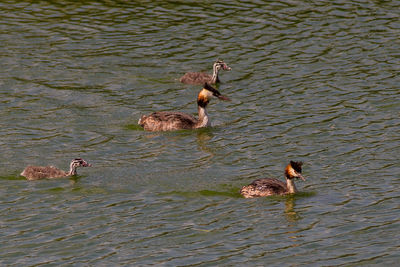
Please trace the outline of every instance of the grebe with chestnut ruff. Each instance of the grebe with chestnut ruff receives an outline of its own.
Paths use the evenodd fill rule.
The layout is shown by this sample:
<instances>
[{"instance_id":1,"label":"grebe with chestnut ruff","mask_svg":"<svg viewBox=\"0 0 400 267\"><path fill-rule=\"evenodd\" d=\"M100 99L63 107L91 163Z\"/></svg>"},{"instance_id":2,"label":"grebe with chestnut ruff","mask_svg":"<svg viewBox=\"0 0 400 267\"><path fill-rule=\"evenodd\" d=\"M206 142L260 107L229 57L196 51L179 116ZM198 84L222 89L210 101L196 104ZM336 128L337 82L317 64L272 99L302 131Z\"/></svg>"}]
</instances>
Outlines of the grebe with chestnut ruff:
<instances>
[{"instance_id":1,"label":"grebe with chestnut ruff","mask_svg":"<svg viewBox=\"0 0 400 267\"><path fill-rule=\"evenodd\" d=\"M275 195L283 195L296 193L297 189L294 183L294 178L305 180L301 173L302 171L302 162L290 161L290 163L286 166L285 171L286 184L279 180L272 178L257 179L250 184L244 187L240 190L240 194L247 198L251 198L268 196Z\"/></svg>"},{"instance_id":2,"label":"grebe with chestnut ruff","mask_svg":"<svg viewBox=\"0 0 400 267\"><path fill-rule=\"evenodd\" d=\"M210 119L206 110L206 108L209 102L211 97L215 97L221 100L230 101L230 99L220 94L220 92L211 86L207 83L205 83L202 90L199 93L197 98L198 110L198 118L196 118L191 115L185 113L179 112L167 111L155 112L148 115L144 115L139 119L138 124L143 127L147 131L171 131L185 129L195 129L210 126Z\"/></svg>"}]
</instances>

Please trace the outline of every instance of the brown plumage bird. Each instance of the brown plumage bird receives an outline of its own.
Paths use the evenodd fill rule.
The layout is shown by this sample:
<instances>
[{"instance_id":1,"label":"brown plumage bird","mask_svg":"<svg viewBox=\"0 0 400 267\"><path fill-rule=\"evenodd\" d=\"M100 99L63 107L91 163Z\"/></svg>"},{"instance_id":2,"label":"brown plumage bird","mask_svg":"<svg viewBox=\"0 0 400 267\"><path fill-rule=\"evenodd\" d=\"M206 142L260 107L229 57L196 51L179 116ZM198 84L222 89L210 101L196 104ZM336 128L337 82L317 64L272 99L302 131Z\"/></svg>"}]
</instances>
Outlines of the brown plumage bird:
<instances>
[{"instance_id":1,"label":"brown plumage bird","mask_svg":"<svg viewBox=\"0 0 400 267\"><path fill-rule=\"evenodd\" d=\"M66 172L57 168L53 166L27 166L20 175L25 176L27 180L33 180L57 178L72 176L77 174L77 170L76 172L77 167L88 167L93 166L80 158L76 159L72 160L70 164L70 168L69 172Z\"/></svg>"},{"instance_id":2,"label":"brown plumage bird","mask_svg":"<svg viewBox=\"0 0 400 267\"><path fill-rule=\"evenodd\" d=\"M203 89L199 92L197 100L198 108L198 118L196 118L191 115L185 113L179 112L168 111L156 112L148 115L144 115L139 119L138 124L143 127L147 131L170 131L184 129L194 129L199 128L206 127L210 126L210 120L208 115L206 109L211 97L216 97L221 100L230 101L230 99L220 94L220 92L208 84L206 82Z\"/></svg>"},{"instance_id":3,"label":"brown plumage bird","mask_svg":"<svg viewBox=\"0 0 400 267\"><path fill-rule=\"evenodd\" d=\"M289 161L291 162L286 166L285 171L286 184L279 180L272 178L257 179L250 184L244 187L240 190L240 194L246 198L265 197L263 196L279 195L292 194L297 192L297 189L294 183L294 178L299 178L305 181L305 178L301 175L302 169L302 162Z\"/></svg>"},{"instance_id":4,"label":"brown plumage bird","mask_svg":"<svg viewBox=\"0 0 400 267\"><path fill-rule=\"evenodd\" d=\"M218 75L220 69L226 70L230 71L231 69L226 63L221 60L217 60L213 65L213 74L211 75L207 73L201 72L189 72L180 78L180 82L187 84L205 84L203 83L215 84L220 82Z\"/></svg>"}]
</instances>

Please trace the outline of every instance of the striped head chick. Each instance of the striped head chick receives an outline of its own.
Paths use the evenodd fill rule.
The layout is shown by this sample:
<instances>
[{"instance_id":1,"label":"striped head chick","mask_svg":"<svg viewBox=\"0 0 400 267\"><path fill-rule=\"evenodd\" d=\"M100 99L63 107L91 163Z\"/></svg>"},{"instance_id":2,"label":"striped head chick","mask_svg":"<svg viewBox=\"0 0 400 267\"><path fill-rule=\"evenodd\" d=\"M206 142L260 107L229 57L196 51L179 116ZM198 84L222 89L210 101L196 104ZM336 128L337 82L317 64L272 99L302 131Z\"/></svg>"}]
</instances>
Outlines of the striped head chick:
<instances>
[{"instance_id":1,"label":"striped head chick","mask_svg":"<svg viewBox=\"0 0 400 267\"><path fill-rule=\"evenodd\" d=\"M210 82L213 84L218 83L220 82L219 75L218 76L220 69L229 71L232 69L222 60L218 59L213 65L213 72L212 77Z\"/></svg>"},{"instance_id":2,"label":"striped head chick","mask_svg":"<svg viewBox=\"0 0 400 267\"><path fill-rule=\"evenodd\" d=\"M216 69L221 70L219 69L230 71L231 69L232 68L228 66L223 60L219 59L218 60L217 59L213 65L213 69Z\"/></svg>"},{"instance_id":3,"label":"striped head chick","mask_svg":"<svg viewBox=\"0 0 400 267\"><path fill-rule=\"evenodd\" d=\"M68 175L75 175L77 174L76 169L79 167L90 167L93 165L91 164L90 164L81 158L77 158L73 160L72 160L70 164L70 170Z\"/></svg>"}]
</instances>

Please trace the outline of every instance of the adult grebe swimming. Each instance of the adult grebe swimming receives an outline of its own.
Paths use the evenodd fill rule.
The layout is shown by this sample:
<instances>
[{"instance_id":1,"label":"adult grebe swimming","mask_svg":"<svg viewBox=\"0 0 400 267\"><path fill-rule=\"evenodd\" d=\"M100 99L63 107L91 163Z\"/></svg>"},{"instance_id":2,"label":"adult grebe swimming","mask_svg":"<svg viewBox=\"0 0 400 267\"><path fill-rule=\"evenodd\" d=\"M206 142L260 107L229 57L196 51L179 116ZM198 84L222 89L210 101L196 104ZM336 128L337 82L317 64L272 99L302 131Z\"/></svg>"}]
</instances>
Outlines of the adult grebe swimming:
<instances>
[{"instance_id":1,"label":"adult grebe swimming","mask_svg":"<svg viewBox=\"0 0 400 267\"><path fill-rule=\"evenodd\" d=\"M240 194L247 198L261 197L275 195L279 195L292 194L298 192L294 183L294 178L299 178L305 181L305 178L301 175L302 169L302 162L289 161L291 162L286 166L285 171L286 184L279 180L272 178L258 179L254 181L250 184L244 187L240 190Z\"/></svg>"},{"instance_id":2,"label":"adult grebe swimming","mask_svg":"<svg viewBox=\"0 0 400 267\"><path fill-rule=\"evenodd\" d=\"M161 112L155 112L149 115L144 115L139 119L138 124L148 131L170 131L184 129L194 129L199 128L206 127L210 126L210 120L208 115L206 109L211 97L216 97L221 100L230 101L230 99L220 94L220 92L211 86L206 82L203 89L199 92L197 100L198 108L198 119L188 114L180 112L172 112L167 111Z\"/></svg>"},{"instance_id":3,"label":"adult grebe swimming","mask_svg":"<svg viewBox=\"0 0 400 267\"><path fill-rule=\"evenodd\" d=\"M207 73L199 72L189 72L180 78L180 82L187 84L202 84L206 83L213 84L220 82L218 75L220 69L226 70L230 71L231 69L226 63L221 60L217 60L213 65L213 74L211 75Z\"/></svg>"},{"instance_id":4,"label":"adult grebe swimming","mask_svg":"<svg viewBox=\"0 0 400 267\"><path fill-rule=\"evenodd\" d=\"M74 175L78 174L77 173L76 171L77 167L88 167L93 166L80 158L76 159L72 160L70 164L70 168L69 172L66 172L57 168L53 166L28 166L23 170L24 171L20 174L25 177L29 180L36 180L48 178L57 178L66 177Z\"/></svg>"}]
</instances>

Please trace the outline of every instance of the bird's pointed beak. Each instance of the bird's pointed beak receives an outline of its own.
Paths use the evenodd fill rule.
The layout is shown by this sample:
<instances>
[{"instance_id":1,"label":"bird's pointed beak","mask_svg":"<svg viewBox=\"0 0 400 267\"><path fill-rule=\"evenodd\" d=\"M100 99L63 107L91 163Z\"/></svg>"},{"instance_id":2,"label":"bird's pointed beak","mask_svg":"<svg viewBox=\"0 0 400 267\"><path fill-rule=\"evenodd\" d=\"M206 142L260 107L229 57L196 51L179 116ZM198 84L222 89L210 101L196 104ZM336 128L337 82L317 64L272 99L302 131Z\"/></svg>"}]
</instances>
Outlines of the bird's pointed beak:
<instances>
[{"instance_id":1,"label":"bird's pointed beak","mask_svg":"<svg viewBox=\"0 0 400 267\"><path fill-rule=\"evenodd\" d=\"M223 69L228 71L232 70L230 69L232 68L226 65L224 65Z\"/></svg>"},{"instance_id":2,"label":"bird's pointed beak","mask_svg":"<svg viewBox=\"0 0 400 267\"><path fill-rule=\"evenodd\" d=\"M231 101L231 99L225 96L221 95L217 96L219 100L227 101Z\"/></svg>"},{"instance_id":3,"label":"bird's pointed beak","mask_svg":"<svg viewBox=\"0 0 400 267\"><path fill-rule=\"evenodd\" d=\"M306 181L305 176L304 178L301 174L297 174L297 178L299 178L304 181Z\"/></svg>"}]
</instances>

